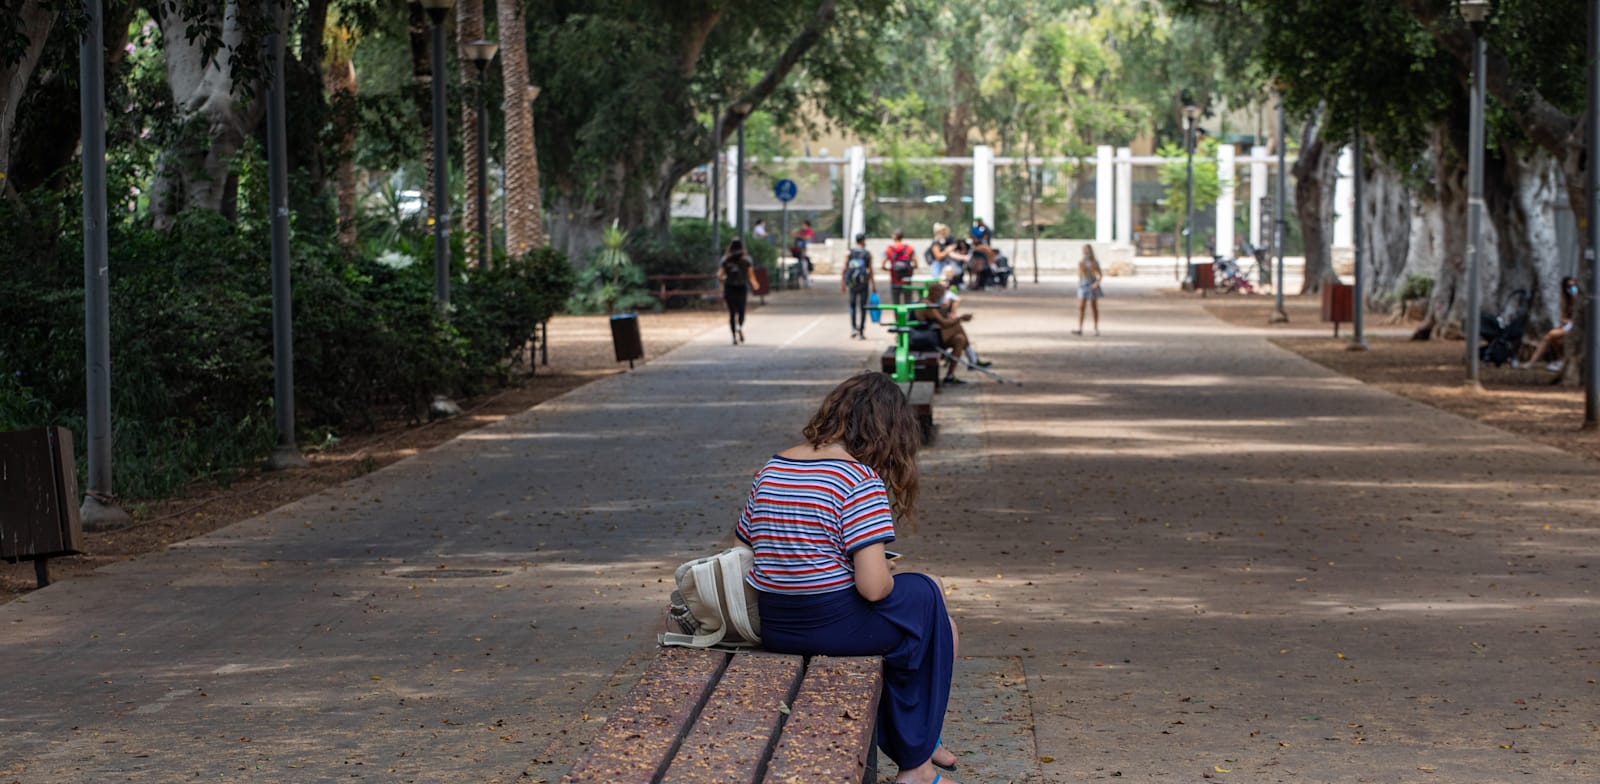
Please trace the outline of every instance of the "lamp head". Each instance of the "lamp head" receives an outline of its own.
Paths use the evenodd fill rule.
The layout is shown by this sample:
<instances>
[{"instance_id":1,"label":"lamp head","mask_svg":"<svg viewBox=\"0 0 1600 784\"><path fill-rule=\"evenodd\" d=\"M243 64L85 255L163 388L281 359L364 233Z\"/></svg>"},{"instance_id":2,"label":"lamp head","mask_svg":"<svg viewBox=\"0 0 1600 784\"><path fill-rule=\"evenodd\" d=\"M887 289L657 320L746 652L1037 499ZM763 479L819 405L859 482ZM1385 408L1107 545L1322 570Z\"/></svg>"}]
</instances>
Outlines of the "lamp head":
<instances>
[{"instance_id":1,"label":"lamp head","mask_svg":"<svg viewBox=\"0 0 1600 784\"><path fill-rule=\"evenodd\" d=\"M1459 0L1458 8L1464 20L1473 25L1480 25L1485 23L1492 8L1490 0Z\"/></svg>"},{"instance_id":2,"label":"lamp head","mask_svg":"<svg viewBox=\"0 0 1600 784\"><path fill-rule=\"evenodd\" d=\"M466 58L481 70L494 58L498 50L498 44L492 41L480 39L462 46Z\"/></svg>"},{"instance_id":3,"label":"lamp head","mask_svg":"<svg viewBox=\"0 0 1600 784\"><path fill-rule=\"evenodd\" d=\"M1202 109L1198 106L1193 104L1188 104L1183 107L1184 117L1191 122L1197 119L1201 114Z\"/></svg>"},{"instance_id":4,"label":"lamp head","mask_svg":"<svg viewBox=\"0 0 1600 784\"><path fill-rule=\"evenodd\" d=\"M418 0L419 5L427 12L433 25L438 26L443 26L447 13L453 5L454 0Z\"/></svg>"}]
</instances>

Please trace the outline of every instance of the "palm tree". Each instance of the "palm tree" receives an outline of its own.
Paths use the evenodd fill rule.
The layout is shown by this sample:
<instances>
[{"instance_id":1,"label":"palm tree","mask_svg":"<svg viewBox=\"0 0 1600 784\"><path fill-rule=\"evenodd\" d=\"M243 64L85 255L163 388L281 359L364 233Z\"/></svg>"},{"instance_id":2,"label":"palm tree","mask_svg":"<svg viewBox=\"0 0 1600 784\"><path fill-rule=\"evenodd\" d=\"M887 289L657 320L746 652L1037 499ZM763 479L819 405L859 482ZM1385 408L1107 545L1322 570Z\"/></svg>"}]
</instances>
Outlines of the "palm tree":
<instances>
[{"instance_id":1,"label":"palm tree","mask_svg":"<svg viewBox=\"0 0 1600 784\"><path fill-rule=\"evenodd\" d=\"M358 90L358 82L353 60L356 37L355 31L349 26L337 21L328 27L324 35L324 58L323 65L327 78L328 88L335 104L344 108L334 114L339 139L336 178L338 222L338 241L346 248L354 247L357 240L357 182L354 163L354 153L357 123L351 110Z\"/></svg>"},{"instance_id":2,"label":"palm tree","mask_svg":"<svg viewBox=\"0 0 1600 784\"><path fill-rule=\"evenodd\" d=\"M475 73L463 66L461 76L464 83L459 93L462 97L461 128L463 143L462 163L465 183L469 193L475 193L479 180L477 144L478 136L476 102L479 84L466 84L470 78L474 81ZM484 38L485 26L482 0L459 0L456 4L458 51L463 51L466 45ZM479 223L477 198L469 197L464 199L464 217L462 230L467 259L475 261L479 258L479 243L492 241L477 234Z\"/></svg>"},{"instance_id":3,"label":"palm tree","mask_svg":"<svg viewBox=\"0 0 1600 784\"><path fill-rule=\"evenodd\" d=\"M537 159L529 85L524 13L521 2L502 0L496 4L505 104L505 145L506 251L508 256L519 256L545 244Z\"/></svg>"}]
</instances>

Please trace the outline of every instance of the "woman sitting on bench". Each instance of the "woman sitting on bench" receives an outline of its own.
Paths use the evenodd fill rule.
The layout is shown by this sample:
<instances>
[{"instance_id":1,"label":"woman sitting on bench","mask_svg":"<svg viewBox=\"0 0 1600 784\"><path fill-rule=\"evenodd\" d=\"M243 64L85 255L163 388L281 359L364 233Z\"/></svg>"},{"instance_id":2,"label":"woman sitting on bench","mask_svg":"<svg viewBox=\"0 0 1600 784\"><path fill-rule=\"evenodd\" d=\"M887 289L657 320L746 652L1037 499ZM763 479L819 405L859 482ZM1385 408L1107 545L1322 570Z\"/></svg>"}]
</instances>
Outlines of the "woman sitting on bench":
<instances>
[{"instance_id":1,"label":"woman sitting on bench","mask_svg":"<svg viewBox=\"0 0 1600 784\"><path fill-rule=\"evenodd\" d=\"M884 546L895 538L895 519L909 520L917 497L919 429L905 395L887 375L870 371L850 378L831 391L803 431L804 442L776 454L758 473L735 532L753 550L754 564L746 579L757 590L763 648L777 653L838 656L882 655L885 691L879 703L879 744L899 768L896 783L925 784L942 780L934 766L953 771L957 757L941 746L940 735L948 702L958 639L956 627L944 604L942 583L933 576L915 573L892 574Z\"/></svg>"},{"instance_id":2,"label":"woman sitting on bench","mask_svg":"<svg viewBox=\"0 0 1600 784\"><path fill-rule=\"evenodd\" d=\"M971 320L972 314L956 315L955 310L961 300L951 294L946 284L934 283L929 285L924 302L934 306L919 312L924 321L936 327L944 350L947 373L942 383L958 385L967 383L954 375L960 357L964 355L970 366L987 367L993 364L978 357L964 328L963 323Z\"/></svg>"}]
</instances>

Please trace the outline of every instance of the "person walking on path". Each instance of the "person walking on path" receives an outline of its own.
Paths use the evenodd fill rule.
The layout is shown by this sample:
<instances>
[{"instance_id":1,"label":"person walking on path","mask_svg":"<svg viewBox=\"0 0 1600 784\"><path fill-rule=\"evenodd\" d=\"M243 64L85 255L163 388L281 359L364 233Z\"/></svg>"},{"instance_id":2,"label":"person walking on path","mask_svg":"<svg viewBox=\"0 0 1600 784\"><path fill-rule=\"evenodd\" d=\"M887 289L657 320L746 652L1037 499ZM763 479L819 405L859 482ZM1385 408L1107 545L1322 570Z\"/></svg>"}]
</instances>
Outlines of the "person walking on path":
<instances>
[{"instance_id":1,"label":"person walking on path","mask_svg":"<svg viewBox=\"0 0 1600 784\"><path fill-rule=\"evenodd\" d=\"M917 267L916 255L914 249L903 241L903 232L897 230L893 236L893 242L886 248L885 257L882 268L889 272L893 304L909 304L912 300L911 292L907 287Z\"/></svg>"},{"instance_id":2,"label":"person walking on path","mask_svg":"<svg viewBox=\"0 0 1600 784\"><path fill-rule=\"evenodd\" d=\"M729 313L729 322L733 346L744 342L743 327L745 319L748 294L750 290L758 287L750 257L745 251L742 240L736 239L729 244L727 251L719 262L717 277L723 286L723 297Z\"/></svg>"},{"instance_id":3,"label":"person walking on path","mask_svg":"<svg viewBox=\"0 0 1600 784\"><path fill-rule=\"evenodd\" d=\"M872 267L872 257L866 246L866 234L858 233L855 237L855 247L849 252L841 278L841 294L848 294L851 319L851 337L865 340L865 329L868 318L868 307L870 295L876 293L875 279Z\"/></svg>"},{"instance_id":4,"label":"person walking on path","mask_svg":"<svg viewBox=\"0 0 1600 784\"><path fill-rule=\"evenodd\" d=\"M803 430L803 442L774 455L758 472L735 530L738 539L752 548L755 559L745 581L757 591L763 649L785 654L883 657L884 693L879 709L879 744L898 767L896 784L929 784L943 779L935 767L954 771L957 759L940 741L959 643L958 630L943 601L943 583L935 576L917 573L892 574L884 546L896 538L895 522L909 522L917 499L919 430L906 398L888 375L864 371L833 388Z\"/></svg>"},{"instance_id":5,"label":"person walking on path","mask_svg":"<svg viewBox=\"0 0 1600 784\"><path fill-rule=\"evenodd\" d=\"M1084 244L1078 268L1078 326L1071 334L1082 336L1086 309L1091 310L1093 315L1093 332L1096 336L1100 335L1098 301L1102 296L1101 282L1103 273L1090 244Z\"/></svg>"}]
</instances>

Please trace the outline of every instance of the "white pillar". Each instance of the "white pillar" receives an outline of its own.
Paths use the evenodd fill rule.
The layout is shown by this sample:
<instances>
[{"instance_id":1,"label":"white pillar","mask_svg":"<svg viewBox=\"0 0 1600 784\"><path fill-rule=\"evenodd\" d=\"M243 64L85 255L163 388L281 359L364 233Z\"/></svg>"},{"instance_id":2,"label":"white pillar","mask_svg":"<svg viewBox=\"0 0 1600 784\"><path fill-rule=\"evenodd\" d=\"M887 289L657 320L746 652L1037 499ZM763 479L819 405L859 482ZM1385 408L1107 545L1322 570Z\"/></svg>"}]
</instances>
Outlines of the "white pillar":
<instances>
[{"instance_id":1,"label":"white pillar","mask_svg":"<svg viewBox=\"0 0 1600 784\"><path fill-rule=\"evenodd\" d=\"M1116 245L1124 247L1133 247L1132 230L1132 175L1131 148L1123 147L1116 150L1115 176L1116 206L1114 219L1115 225L1114 235Z\"/></svg>"},{"instance_id":2,"label":"white pillar","mask_svg":"<svg viewBox=\"0 0 1600 784\"><path fill-rule=\"evenodd\" d=\"M725 214L725 220L728 225L737 227L739 223L738 218L737 190L739 173L738 168L739 146L731 145L727 148L725 166L725 175L722 182L722 204Z\"/></svg>"},{"instance_id":3,"label":"white pillar","mask_svg":"<svg viewBox=\"0 0 1600 784\"><path fill-rule=\"evenodd\" d=\"M973 194L973 218L982 218L991 229L996 231L1000 230L994 211L994 158L992 148L980 145L974 148L972 180ZM1006 227L1015 232L1016 226Z\"/></svg>"},{"instance_id":4,"label":"white pillar","mask_svg":"<svg viewBox=\"0 0 1600 784\"><path fill-rule=\"evenodd\" d=\"M1224 143L1217 146L1217 165L1219 186L1219 195L1216 207L1215 253L1231 258L1234 250L1235 187L1236 179L1235 149L1232 145Z\"/></svg>"},{"instance_id":5,"label":"white pillar","mask_svg":"<svg viewBox=\"0 0 1600 784\"><path fill-rule=\"evenodd\" d=\"M1268 194L1268 181L1269 174L1267 162L1268 148L1264 146L1254 146L1251 150L1250 179L1249 220L1250 232L1247 241L1253 246L1263 246L1262 203Z\"/></svg>"},{"instance_id":6,"label":"white pillar","mask_svg":"<svg viewBox=\"0 0 1600 784\"><path fill-rule=\"evenodd\" d=\"M1113 164L1113 147L1105 145L1101 145L1096 148L1096 218L1095 241L1099 243L1110 243L1113 237L1114 193Z\"/></svg>"},{"instance_id":7,"label":"white pillar","mask_svg":"<svg viewBox=\"0 0 1600 784\"><path fill-rule=\"evenodd\" d=\"M1334 248L1348 251L1354 247L1353 216L1353 183L1354 159L1350 148L1346 147L1339 152L1334 199L1334 226L1332 244Z\"/></svg>"},{"instance_id":8,"label":"white pillar","mask_svg":"<svg viewBox=\"0 0 1600 784\"><path fill-rule=\"evenodd\" d=\"M853 146L846 149L847 173L844 194L844 207L846 218L844 239L848 247L853 247L854 237L857 233L865 232L865 215L866 185L865 181L866 159L864 146Z\"/></svg>"}]
</instances>

